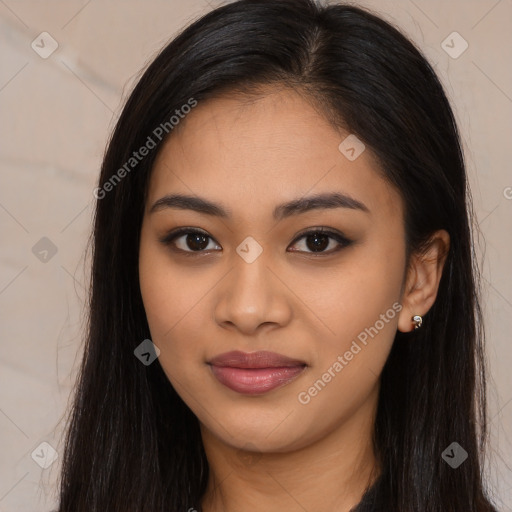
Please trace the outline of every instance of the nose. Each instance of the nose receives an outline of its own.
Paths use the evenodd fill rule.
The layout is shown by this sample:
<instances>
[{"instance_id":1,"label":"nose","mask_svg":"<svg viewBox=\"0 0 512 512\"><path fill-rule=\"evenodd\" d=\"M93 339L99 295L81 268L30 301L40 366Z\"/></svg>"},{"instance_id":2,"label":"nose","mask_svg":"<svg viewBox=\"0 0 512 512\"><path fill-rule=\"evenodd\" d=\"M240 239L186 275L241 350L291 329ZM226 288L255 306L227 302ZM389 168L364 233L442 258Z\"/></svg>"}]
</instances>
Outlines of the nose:
<instances>
[{"instance_id":1,"label":"nose","mask_svg":"<svg viewBox=\"0 0 512 512\"><path fill-rule=\"evenodd\" d=\"M237 330L247 335L255 334L264 325L278 327L283 327L289 323L292 316L291 299L293 295L282 276L272 269L265 257L261 254L255 261L248 263L237 255L232 269L227 274L216 289L214 316L217 323L223 328Z\"/></svg>"}]
</instances>

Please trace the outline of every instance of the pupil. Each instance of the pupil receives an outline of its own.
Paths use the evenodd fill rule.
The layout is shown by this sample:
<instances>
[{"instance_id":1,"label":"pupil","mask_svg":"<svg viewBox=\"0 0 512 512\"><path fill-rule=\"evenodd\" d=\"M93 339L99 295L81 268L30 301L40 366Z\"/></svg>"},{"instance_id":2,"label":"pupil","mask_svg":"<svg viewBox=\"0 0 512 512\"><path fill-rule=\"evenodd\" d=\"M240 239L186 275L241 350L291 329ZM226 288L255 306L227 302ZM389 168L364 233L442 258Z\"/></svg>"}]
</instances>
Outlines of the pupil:
<instances>
[{"instance_id":1,"label":"pupil","mask_svg":"<svg viewBox=\"0 0 512 512\"><path fill-rule=\"evenodd\" d=\"M315 242L311 244L307 243L308 249L315 251L320 251L324 249L328 246L329 241L329 237L327 235L319 233L315 233L314 235L308 235L307 240L315 239L314 240Z\"/></svg>"},{"instance_id":2,"label":"pupil","mask_svg":"<svg viewBox=\"0 0 512 512\"><path fill-rule=\"evenodd\" d=\"M194 251L204 250L203 249L208 246L207 236L200 234L195 233L197 234L189 234L187 237L187 243L188 247Z\"/></svg>"},{"instance_id":3,"label":"pupil","mask_svg":"<svg viewBox=\"0 0 512 512\"><path fill-rule=\"evenodd\" d=\"M307 245L309 249L315 252L320 252L328 246L329 238L326 234L316 233L307 237L308 242ZM200 234L189 234L187 237L187 244L190 249L194 251L199 251L204 249L208 245L207 236ZM313 243L309 243L312 239Z\"/></svg>"}]
</instances>

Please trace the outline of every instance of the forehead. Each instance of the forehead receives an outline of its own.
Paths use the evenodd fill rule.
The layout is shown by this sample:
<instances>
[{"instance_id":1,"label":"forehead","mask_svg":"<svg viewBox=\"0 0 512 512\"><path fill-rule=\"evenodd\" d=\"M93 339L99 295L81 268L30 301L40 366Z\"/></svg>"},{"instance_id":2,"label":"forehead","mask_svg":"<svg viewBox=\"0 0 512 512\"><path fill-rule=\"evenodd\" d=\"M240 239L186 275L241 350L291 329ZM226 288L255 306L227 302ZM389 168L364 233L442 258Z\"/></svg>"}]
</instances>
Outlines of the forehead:
<instances>
[{"instance_id":1,"label":"forehead","mask_svg":"<svg viewBox=\"0 0 512 512\"><path fill-rule=\"evenodd\" d=\"M224 96L199 103L173 131L161 149L154 165L149 184L148 205L162 195L177 192L205 197L226 205L241 217L250 215L253 211L265 209L270 213L276 203L307 195L328 192L342 192L358 199L379 213L401 214L401 199L397 190L383 179L371 151L366 149L354 160L350 161L338 147L350 133L334 128L313 105L296 92L286 89L278 89L249 100L234 96Z\"/></svg>"}]
</instances>

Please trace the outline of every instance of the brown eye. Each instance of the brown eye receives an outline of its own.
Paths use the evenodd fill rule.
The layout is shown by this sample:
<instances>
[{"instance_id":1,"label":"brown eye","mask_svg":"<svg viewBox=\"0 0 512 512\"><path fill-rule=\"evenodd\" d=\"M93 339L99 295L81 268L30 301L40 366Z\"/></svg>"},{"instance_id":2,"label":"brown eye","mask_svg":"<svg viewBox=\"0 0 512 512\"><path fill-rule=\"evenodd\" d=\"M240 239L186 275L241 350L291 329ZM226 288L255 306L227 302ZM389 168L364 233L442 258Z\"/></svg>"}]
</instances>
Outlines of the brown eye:
<instances>
[{"instance_id":1,"label":"brown eye","mask_svg":"<svg viewBox=\"0 0 512 512\"><path fill-rule=\"evenodd\" d=\"M208 245L208 236L198 233L190 233L185 235L184 236L184 244L193 251L200 251L205 249Z\"/></svg>"},{"instance_id":2,"label":"brown eye","mask_svg":"<svg viewBox=\"0 0 512 512\"><path fill-rule=\"evenodd\" d=\"M211 240L214 240L206 233L197 229L187 228L181 228L178 230L170 233L160 240L165 245L172 246L173 250L179 251L190 254L203 252L206 250L212 250L213 248L208 249Z\"/></svg>"},{"instance_id":3,"label":"brown eye","mask_svg":"<svg viewBox=\"0 0 512 512\"><path fill-rule=\"evenodd\" d=\"M204 231L193 228L179 228L160 239L160 242L174 250L188 256L222 249L218 244L214 243L212 248L208 246L215 240ZM338 251L352 243L352 241L348 239L339 232L329 231L322 228L317 228L303 233L295 239L293 244L296 245L300 240L305 239L304 249L292 249L292 252L301 252L315 254L319 256L331 254Z\"/></svg>"},{"instance_id":4,"label":"brown eye","mask_svg":"<svg viewBox=\"0 0 512 512\"><path fill-rule=\"evenodd\" d=\"M318 253L319 255L326 254L331 254L349 245L353 242L339 233L325 230L321 228L313 230L304 233L297 238L294 243L295 244L300 240L305 239L305 249L294 250L291 252L305 252ZM331 249L326 252L326 249L331 246ZM337 243L332 244L332 240Z\"/></svg>"}]
</instances>

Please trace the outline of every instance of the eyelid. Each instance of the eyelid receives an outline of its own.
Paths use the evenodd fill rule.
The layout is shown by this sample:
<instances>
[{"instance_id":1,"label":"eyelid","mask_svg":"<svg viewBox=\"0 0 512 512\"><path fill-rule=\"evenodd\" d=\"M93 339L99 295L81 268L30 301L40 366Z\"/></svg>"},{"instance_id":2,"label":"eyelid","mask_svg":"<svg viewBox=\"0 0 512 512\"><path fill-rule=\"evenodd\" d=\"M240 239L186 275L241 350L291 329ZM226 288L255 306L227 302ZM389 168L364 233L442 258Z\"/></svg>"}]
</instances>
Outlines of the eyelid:
<instances>
[{"instance_id":1,"label":"eyelid","mask_svg":"<svg viewBox=\"0 0 512 512\"><path fill-rule=\"evenodd\" d=\"M337 238L342 239L347 242L351 242L343 233L338 231L339 230L334 230L330 228L320 226L316 227L308 228L298 233L294 239L292 243L296 243L300 239L307 235L318 233L320 233L331 236L336 239Z\"/></svg>"},{"instance_id":2,"label":"eyelid","mask_svg":"<svg viewBox=\"0 0 512 512\"><path fill-rule=\"evenodd\" d=\"M207 232L199 228L185 226L172 230L159 239L162 244L166 246L172 246L175 239L187 234L201 234L215 242L217 245L221 245ZM193 256L204 255L209 253L209 251L185 251L176 247L172 247L171 249L176 252L182 254L186 256Z\"/></svg>"},{"instance_id":3,"label":"eyelid","mask_svg":"<svg viewBox=\"0 0 512 512\"><path fill-rule=\"evenodd\" d=\"M296 235L290 245L295 245L298 241L307 236L319 233L325 235L334 240L339 244L337 248L322 252L317 253L313 252L292 250L296 253L311 255L315 257L325 256L333 254L353 243L353 241L337 230L324 227L314 227L308 228ZM159 239L160 243L171 247L173 241L180 236L188 234L200 234L210 239L218 245L220 245L207 231L194 227L180 227L169 232ZM187 256L197 256L209 254L211 250L193 251L186 251L173 246L171 250Z\"/></svg>"},{"instance_id":4,"label":"eyelid","mask_svg":"<svg viewBox=\"0 0 512 512\"><path fill-rule=\"evenodd\" d=\"M334 240L338 243L338 247L335 248L328 251L319 252L297 251L291 251L297 253L315 257L328 256L338 252L342 249L349 246L354 242L341 232L333 229L319 226L321 227L316 227L308 228L297 235L291 244L292 245L296 244L301 239L314 234L320 233Z\"/></svg>"}]
</instances>

